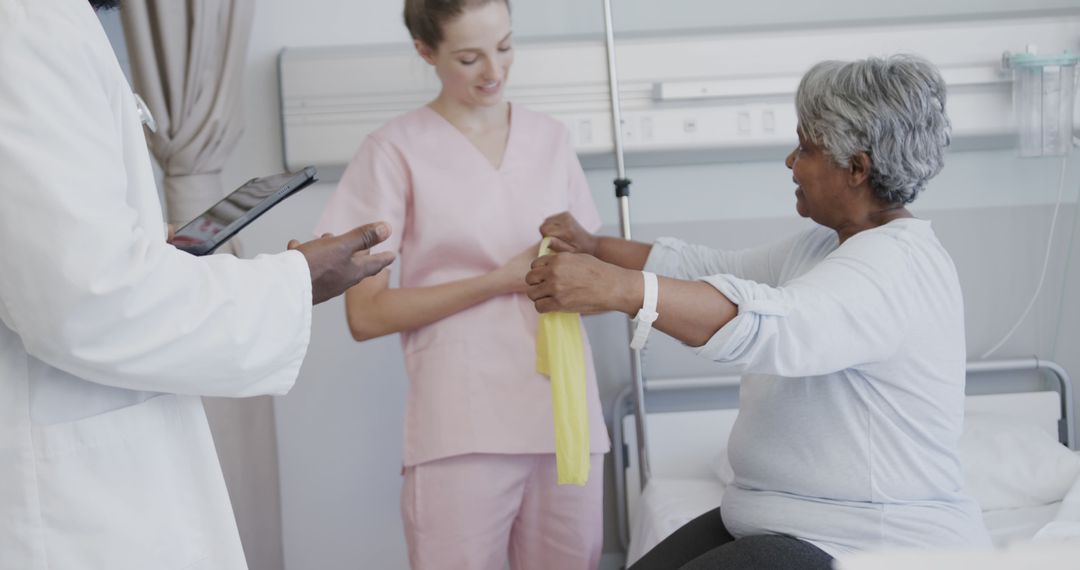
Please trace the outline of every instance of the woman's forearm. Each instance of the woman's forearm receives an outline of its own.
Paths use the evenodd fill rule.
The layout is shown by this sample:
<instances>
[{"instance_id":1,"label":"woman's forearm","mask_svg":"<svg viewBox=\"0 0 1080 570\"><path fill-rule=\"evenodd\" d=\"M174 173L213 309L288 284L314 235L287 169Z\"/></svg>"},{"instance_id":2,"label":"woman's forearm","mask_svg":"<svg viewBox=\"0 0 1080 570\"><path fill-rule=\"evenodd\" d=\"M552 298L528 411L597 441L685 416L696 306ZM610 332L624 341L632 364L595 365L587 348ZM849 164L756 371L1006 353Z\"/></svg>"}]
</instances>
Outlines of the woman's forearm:
<instances>
[{"instance_id":1,"label":"woman's forearm","mask_svg":"<svg viewBox=\"0 0 1080 570\"><path fill-rule=\"evenodd\" d=\"M738 307L719 291L707 283L696 281L689 281L659 277L658 317L654 324L655 328L693 347L703 346L721 328L738 315Z\"/></svg>"},{"instance_id":2,"label":"woman's forearm","mask_svg":"<svg viewBox=\"0 0 1080 570\"><path fill-rule=\"evenodd\" d=\"M350 331L354 339L362 341L394 333L416 329L435 322L494 297L507 292L491 274L428 287L410 288L388 288L388 272L375 277L382 283L371 283L363 282L346 293L346 309Z\"/></svg>"},{"instance_id":3,"label":"woman's forearm","mask_svg":"<svg viewBox=\"0 0 1080 570\"><path fill-rule=\"evenodd\" d=\"M538 312L587 312L622 311L633 318L644 305L644 279L640 270L651 247L644 244L604 237L602 246L588 248L598 254L564 253L541 257L532 262L531 269L526 275L527 293ZM703 346L717 331L737 315L737 306L718 290L707 283L660 277L658 281L657 319L652 326L692 346Z\"/></svg>"},{"instance_id":4,"label":"woman's forearm","mask_svg":"<svg viewBox=\"0 0 1080 570\"><path fill-rule=\"evenodd\" d=\"M659 277L659 291L657 305L658 320L652 326L691 346L702 346L724 325L737 315L737 306L715 288L706 283ZM596 257L601 260L626 269L639 270L643 269L653 245L617 238L603 236L598 238L596 246ZM628 284L620 290L630 292L629 304L624 301L619 309L634 317L643 304L643 287L641 274L632 273Z\"/></svg>"},{"instance_id":5,"label":"woman's forearm","mask_svg":"<svg viewBox=\"0 0 1080 570\"><path fill-rule=\"evenodd\" d=\"M693 347L703 346L721 328L737 315L738 309L726 296L707 283L658 277L657 320L653 323L653 327ZM611 290L620 292L618 306L612 307L634 317L644 302L644 288L643 279L639 273L630 273L620 279L625 282Z\"/></svg>"},{"instance_id":6,"label":"woman's forearm","mask_svg":"<svg viewBox=\"0 0 1080 570\"><path fill-rule=\"evenodd\" d=\"M640 242L605 236L598 236L594 255L601 260L628 269L642 270L651 251L652 245Z\"/></svg>"}]
</instances>

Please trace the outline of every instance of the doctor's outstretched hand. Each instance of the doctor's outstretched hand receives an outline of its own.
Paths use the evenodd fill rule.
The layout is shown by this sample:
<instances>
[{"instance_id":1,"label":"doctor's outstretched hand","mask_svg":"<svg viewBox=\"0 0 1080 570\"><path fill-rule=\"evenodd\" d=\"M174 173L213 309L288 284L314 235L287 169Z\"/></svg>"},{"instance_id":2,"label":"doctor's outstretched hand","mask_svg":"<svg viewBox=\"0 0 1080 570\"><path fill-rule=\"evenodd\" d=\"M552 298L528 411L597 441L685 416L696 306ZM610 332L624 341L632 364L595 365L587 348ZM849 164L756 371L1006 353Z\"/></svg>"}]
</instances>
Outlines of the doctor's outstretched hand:
<instances>
[{"instance_id":1,"label":"doctor's outstretched hand","mask_svg":"<svg viewBox=\"0 0 1080 570\"><path fill-rule=\"evenodd\" d=\"M365 278L377 274L396 259L393 252L383 252L372 256L367 250L388 238L392 230L385 222L377 222L358 227L337 237L327 233L317 239L303 243L292 239L288 244L288 249L300 251L306 258L311 275L313 304L318 304L339 295Z\"/></svg>"},{"instance_id":2,"label":"doctor's outstretched hand","mask_svg":"<svg viewBox=\"0 0 1080 570\"><path fill-rule=\"evenodd\" d=\"M631 314L641 306L643 295L643 283L639 272L626 269L607 263L587 254L579 253L558 253L537 258L526 275L527 293L539 313L555 312L596 313L615 310Z\"/></svg>"}]
</instances>

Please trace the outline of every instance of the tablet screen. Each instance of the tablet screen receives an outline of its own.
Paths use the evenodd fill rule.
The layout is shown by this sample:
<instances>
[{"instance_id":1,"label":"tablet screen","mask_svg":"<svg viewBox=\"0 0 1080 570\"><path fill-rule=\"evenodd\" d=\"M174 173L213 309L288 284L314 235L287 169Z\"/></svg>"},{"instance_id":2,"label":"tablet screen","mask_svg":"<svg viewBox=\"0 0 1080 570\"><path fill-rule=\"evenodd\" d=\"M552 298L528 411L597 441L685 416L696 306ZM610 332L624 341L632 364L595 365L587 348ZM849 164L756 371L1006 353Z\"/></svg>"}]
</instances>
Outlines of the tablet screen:
<instances>
[{"instance_id":1,"label":"tablet screen","mask_svg":"<svg viewBox=\"0 0 1080 570\"><path fill-rule=\"evenodd\" d=\"M280 199L307 184L302 178L305 173L284 173L251 180L224 198L215 205L177 231L172 242L175 247L194 253L201 254L209 253L223 241L275 203L267 201L276 196Z\"/></svg>"}]
</instances>

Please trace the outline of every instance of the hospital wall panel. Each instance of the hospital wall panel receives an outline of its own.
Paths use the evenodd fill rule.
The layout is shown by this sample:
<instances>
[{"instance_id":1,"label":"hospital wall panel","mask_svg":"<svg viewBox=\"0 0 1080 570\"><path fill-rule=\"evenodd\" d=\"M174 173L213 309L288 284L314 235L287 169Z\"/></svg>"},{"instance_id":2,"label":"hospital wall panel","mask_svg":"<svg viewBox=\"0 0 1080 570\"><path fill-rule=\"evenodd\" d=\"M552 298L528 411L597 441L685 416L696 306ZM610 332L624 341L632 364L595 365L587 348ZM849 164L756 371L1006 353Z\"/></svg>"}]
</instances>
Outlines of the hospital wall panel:
<instances>
[{"instance_id":1,"label":"hospital wall panel","mask_svg":"<svg viewBox=\"0 0 1080 570\"><path fill-rule=\"evenodd\" d=\"M943 20L976 16L1005 16L1024 11L1037 10L1051 11L1075 7L1075 0L951 0L909 0L902 2L887 0L830 0L826 2L805 2L794 0L763 0L732 2L710 0L613 0L615 25L620 32L640 32L653 33L700 28L726 28L739 31L763 27L801 27L809 24L842 23L849 25L920 18ZM518 30L530 34L553 36L572 34L593 34L603 27L602 1L562 0L517 0L514 4L515 25Z\"/></svg>"},{"instance_id":2,"label":"hospital wall panel","mask_svg":"<svg viewBox=\"0 0 1080 570\"><path fill-rule=\"evenodd\" d=\"M743 31L724 29L682 33L623 35L617 42L622 137L630 165L732 162L763 159L789 143L795 132L794 92L804 71L818 61L910 52L934 60L949 87L948 106L953 129L953 145L960 149L1014 147L1015 122L1011 108L1012 72L1002 68L1002 55L1037 43L1041 54L1080 49L1080 6L1071 11L1050 15L1038 10L1004 18L945 21L914 21ZM352 157L347 141L361 138L392 117L423 104L438 92L438 80L407 44L351 45L285 49L279 61L285 163L292 169L306 165L339 166ZM587 37L566 39L520 40L515 44L515 62L506 96L535 110L550 114L565 124L586 166L604 164L613 147L606 55L602 38Z\"/></svg>"}]
</instances>

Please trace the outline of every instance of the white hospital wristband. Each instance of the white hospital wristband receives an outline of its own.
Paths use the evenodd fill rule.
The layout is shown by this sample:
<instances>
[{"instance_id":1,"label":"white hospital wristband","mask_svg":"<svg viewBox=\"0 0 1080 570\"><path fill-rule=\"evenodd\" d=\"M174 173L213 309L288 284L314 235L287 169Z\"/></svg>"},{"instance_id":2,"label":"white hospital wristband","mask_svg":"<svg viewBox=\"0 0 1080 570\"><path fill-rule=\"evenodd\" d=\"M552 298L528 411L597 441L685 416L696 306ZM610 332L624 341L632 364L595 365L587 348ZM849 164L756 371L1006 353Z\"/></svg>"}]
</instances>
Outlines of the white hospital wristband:
<instances>
[{"instance_id":1,"label":"white hospital wristband","mask_svg":"<svg viewBox=\"0 0 1080 570\"><path fill-rule=\"evenodd\" d=\"M654 273L643 271L644 285L643 305L633 320L635 326L630 348L634 350L641 350L644 346L652 327L653 322L659 317L656 310L658 299L658 279Z\"/></svg>"}]
</instances>

